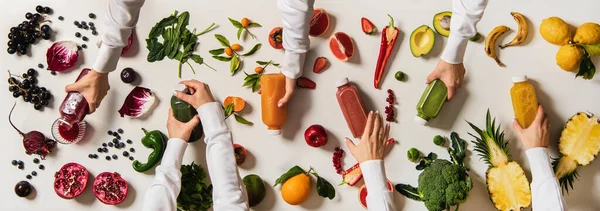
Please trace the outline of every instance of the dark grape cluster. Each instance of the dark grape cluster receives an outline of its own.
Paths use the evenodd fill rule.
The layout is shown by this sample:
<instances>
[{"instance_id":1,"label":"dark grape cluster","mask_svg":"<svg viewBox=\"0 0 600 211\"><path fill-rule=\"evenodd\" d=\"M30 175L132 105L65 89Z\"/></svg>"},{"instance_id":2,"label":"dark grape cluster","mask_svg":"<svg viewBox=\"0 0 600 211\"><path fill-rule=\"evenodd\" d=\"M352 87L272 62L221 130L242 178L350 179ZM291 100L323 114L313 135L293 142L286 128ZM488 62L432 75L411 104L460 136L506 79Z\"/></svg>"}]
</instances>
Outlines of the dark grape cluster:
<instances>
[{"instance_id":1,"label":"dark grape cluster","mask_svg":"<svg viewBox=\"0 0 600 211\"><path fill-rule=\"evenodd\" d=\"M341 159L344 153L343 149L336 147L333 156L332 161L335 168L337 174L341 175L343 171L342 166Z\"/></svg>"},{"instance_id":2,"label":"dark grape cluster","mask_svg":"<svg viewBox=\"0 0 600 211\"><path fill-rule=\"evenodd\" d=\"M30 68L27 72L22 74L22 76L14 75L9 72L9 77L8 81L9 85L9 91L12 92L14 98L23 97L23 100L30 103L34 105L35 110L41 110L43 107L48 105L48 101L52 98L51 92L44 87L38 87L37 84L38 81L36 77L37 73L36 69ZM22 81L18 81L17 77L22 79Z\"/></svg>"},{"instance_id":3,"label":"dark grape cluster","mask_svg":"<svg viewBox=\"0 0 600 211\"><path fill-rule=\"evenodd\" d=\"M25 15L26 20L25 20L20 24L11 28L8 36L9 40L7 44L8 46L7 51L9 54L13 54L17 53L21 55L27 54L27 50L28 46L35 43L38 38L41 38L47 40L51 39L51 28L47 25L42 23L48 22L43 14L51 14L52 10L51 8L38 5L36 8L37 13L34 14L28 11Z\"/></svg>"},{"instance_id":4,"label":"dark grape cluster","mask_svg":"<svg viewBox=\"0 0 600 211\"><path fill-rule=\"evenodd\" d=\"M385 107L386 121L389 122L395 122L395 113L393 105L394 105L395 101L395 97L393 91L390 89L387 90L388 96L388 98L386 98L386 102L388 102L388 106Z\"/></svg>"}]
</instances>

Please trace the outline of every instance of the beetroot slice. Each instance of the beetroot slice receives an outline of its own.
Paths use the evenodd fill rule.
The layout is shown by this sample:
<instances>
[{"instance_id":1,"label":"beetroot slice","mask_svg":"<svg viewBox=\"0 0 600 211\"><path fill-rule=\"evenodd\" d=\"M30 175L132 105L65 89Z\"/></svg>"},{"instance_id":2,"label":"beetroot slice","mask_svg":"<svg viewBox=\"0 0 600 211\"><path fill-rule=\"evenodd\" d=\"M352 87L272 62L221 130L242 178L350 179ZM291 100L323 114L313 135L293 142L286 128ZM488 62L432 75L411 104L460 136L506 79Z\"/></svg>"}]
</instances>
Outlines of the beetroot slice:
<instances>
[{"instance_id":1,"label":"beetroot slice","mask_svg":"<svg viewBox=\"0 0 600 211\"><path fill-rule=\"evenodd\" d=\"M40 155L41 159L45 159L46 155L50 153L52 149L56 146L56 142L52 140L46 138L41 132L37 131L31 131L27 133L24 133L16 127L13 123L11 119L12 113L15 107L16 102L11 109L8 117L10 125L23 137L23 145L25 149L27 154L35 154Z\"/></svg>"}]
</instances>

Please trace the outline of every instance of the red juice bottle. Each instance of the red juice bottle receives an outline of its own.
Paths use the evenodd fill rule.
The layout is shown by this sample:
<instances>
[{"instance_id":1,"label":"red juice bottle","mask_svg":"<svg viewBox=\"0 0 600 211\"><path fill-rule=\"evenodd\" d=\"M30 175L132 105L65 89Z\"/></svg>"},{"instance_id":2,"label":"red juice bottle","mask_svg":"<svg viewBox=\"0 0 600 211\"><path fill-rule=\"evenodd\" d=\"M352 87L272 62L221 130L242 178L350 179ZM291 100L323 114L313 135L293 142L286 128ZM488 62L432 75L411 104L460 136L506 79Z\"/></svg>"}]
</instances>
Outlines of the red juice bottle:
<instances>
[{"instance_id":1,"label":"red juice bottle","mask_svg":"<svg viewBox=\"0 0 600 211\"><path fill-rule=\"evenodd\" d=\"M86 126L83 120L89 111L88 103L80 92L69 92L61 104L59 110L61 117L55 121L52 127L52 132L55 138L59 143L68 144L79 142L84 137ZM77 82L91 70L86 68L82 70L76 81Z\"/></svg>"}]
</instances>

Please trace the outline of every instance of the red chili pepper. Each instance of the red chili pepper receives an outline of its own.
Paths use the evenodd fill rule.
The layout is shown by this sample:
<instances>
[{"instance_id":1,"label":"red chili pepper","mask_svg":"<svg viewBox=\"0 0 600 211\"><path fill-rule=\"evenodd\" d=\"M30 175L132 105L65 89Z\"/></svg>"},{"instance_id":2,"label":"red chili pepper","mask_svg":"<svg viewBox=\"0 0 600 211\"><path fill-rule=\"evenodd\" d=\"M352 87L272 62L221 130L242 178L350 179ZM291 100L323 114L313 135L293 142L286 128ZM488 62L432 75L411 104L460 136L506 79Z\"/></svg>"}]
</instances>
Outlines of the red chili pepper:
<instances>
[{"instance_id":1,"label":"red chili pepper","mask_svg":"<svg viewBox=\"0 0 600 211\"><path fill-rule=\"evenodd\" d=\"M382 37L380 45L380 50L378 59L375 71L374 84L375 88L379 89L382 77L385 70L386 64L391 54L395 44L399 32L398 28L394 26L394 19L388 14L391 19L389 25L385 27L382 31Z\"/></svg>"}]
</instances>

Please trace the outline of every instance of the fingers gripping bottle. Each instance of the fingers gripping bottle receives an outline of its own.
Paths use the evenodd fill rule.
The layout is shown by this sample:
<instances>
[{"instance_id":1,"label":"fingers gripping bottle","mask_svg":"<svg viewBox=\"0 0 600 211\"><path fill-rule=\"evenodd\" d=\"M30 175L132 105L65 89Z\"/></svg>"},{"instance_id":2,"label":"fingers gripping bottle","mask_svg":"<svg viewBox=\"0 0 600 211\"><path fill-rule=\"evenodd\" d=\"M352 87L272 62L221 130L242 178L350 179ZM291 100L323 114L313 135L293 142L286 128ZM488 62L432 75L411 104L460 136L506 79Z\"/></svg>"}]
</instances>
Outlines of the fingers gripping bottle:
<instances>
[{"instance_id":1,"label":"fingers gripping bottle","mask_svg":"<svg viewBox=\"0 0 600 211\"><path fill-rule=\"evenodd\" d=\"M261 91L261 99L262 119L263 123L267 126L268 134L273 135L280 135L282 127L286 120L287 113L286 106L278 107L278 103L280 99L284 97L286 91L285 86L286 80L284 75L279 73L280 74L263 74L260 79Z\"/></svg>"}]
</instances>

